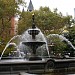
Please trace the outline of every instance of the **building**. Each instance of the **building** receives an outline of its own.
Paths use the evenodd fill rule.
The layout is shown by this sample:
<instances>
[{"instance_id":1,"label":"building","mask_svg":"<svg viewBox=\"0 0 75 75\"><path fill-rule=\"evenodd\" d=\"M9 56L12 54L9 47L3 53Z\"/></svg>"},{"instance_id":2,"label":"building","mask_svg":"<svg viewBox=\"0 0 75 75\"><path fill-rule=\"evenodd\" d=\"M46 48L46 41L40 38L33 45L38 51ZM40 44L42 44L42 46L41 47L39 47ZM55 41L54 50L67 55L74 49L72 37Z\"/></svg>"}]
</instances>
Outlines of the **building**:
<instances>
[{"instance_id":1,"label":"building","mask_svg":"<svg viewBox=\"0 0 75 75\"><path fill-rule=\"evenodd\" d=\"M14 16L11 18L11 22L10 35L12 36L17 35L18 31L18 20L16 20Z\"/></svg>"},{"instance_id":2,"label":"building","mask_svg":"<svg viewBox=\"0 0 75 75\"><path fill-rule=\"evenodd\" d=\"M30 0L29 5L27 11L31 11L30 12L34 10L34 8L31 0Z\"/></svg>"}]
</instances>

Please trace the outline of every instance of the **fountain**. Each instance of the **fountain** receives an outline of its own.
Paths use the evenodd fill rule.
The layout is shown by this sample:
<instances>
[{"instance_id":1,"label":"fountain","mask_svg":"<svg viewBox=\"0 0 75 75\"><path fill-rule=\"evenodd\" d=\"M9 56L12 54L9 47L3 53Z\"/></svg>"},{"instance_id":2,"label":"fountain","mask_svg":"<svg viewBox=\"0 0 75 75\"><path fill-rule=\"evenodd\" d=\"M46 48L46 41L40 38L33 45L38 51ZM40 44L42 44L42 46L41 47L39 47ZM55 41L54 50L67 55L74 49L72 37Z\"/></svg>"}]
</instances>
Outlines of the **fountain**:
<instances>
[{"instance_id":1,"label":"fountain","mask_svg":"<svg viewBox=\"0 0 75 75\"><path fill-rule=\"evenodd\" d=\"M44 66L47 60L45 59L48 58L49 58L49 53L46 39L44 35L39 28L35 26L34 19L34 15L33 13L32 20L33 18L33 23L31 28L27 29L22 35L17 35L11 38L6 45L1 55L0 60L0 72L6 72L4 71L8 72L6 71L11 72L16 71L27 70L25 71L30 70L30 68L35 69L39 69L44 68ZM6 50L7 50L10 45L14 46L16 50L16 51L14 50L9 53L7 57L4 57L4 54ZM17 38L19 39L19 43L17 44L13 42L11 42L15 39Z\"/></svg>"},{"instance_id":2,"label":"fountain","mask_svg":"<svg viewBox=\"0 0 75 75\"><path fill-rule=\"evenodd\" d=\"M51 58L49 53L48 46L46 39L44 35L39 28L36 27L34 21L34 15L33 13L32 20L33 18L33 23L31 28L27 29L22 35L13 36L15 37L11 38L5 47L1 55L0 60L0 72L18 72L22 71L26 72L25 71L27 72L31 70L31 71L33 70L37 70L44 69L44 73L47 69L47 71L50 69L59 68L61 68L59 67L64 68L68 66L67 64L65 65L64 63L68 63L69 65L73 66L75 65L72 65L74 61L75 64L75 58L67 58L69 59L65 58L62 58L62 61L61 59ZM3 55L4 53L10 45L12 45L16 48L16 52L14 51L13 50L10 54L9 52L9 56L7 58L9 59L4 58L6 59L3 59ZM63 41L65 40L75 51L75 48L70 41L61 35L55 34L51 34L46 37L48 38L50 36L54 36L52 37L56 36L58 37ZM17 44L11 41L13 40L18 37L19 39L19 43ZM16 55L14 56L11 55L12 52ZM60 64L60 66L57 65Z\"/></svg>"},{"instance_id":3,"label":"fountain","mask_svg":"<svg viewBox=\"0 0 75 75\"><path fill-rule=\"evenodd\" d=\"M30 48L31 50L32 48L32 55L33 59L35 59L40 58L36 55L36 51L37 49L45 44L46 49L48 53L48 57L49 55L49 53L46 39L45 37L39 28L36 27L34 23L34 14L32 18L33 20L32 28L26 30L22 35L20 39L21 42L20 43L18 46L18 47L22 52L23 45L25 47L26 46ZM23 49L23 51L24 51L24 50ZM43 50L42 49L42 51L43 51Z\"/></svg>"},{"instance_id":4,"label":"fountain","mask_svg":"<svg viewBox=\"0 0 75 75\"><path fill-rule=\"evenodd\" d=\"M2 57L7 48L11 45L15 46L16 48L16 52L20 51L18 52L21 52L18 54L22 55L24 54L25 55L24 51L25 52L27 51L23 48L29 47L27 48L30 48L31 52L30 51L31 56L32 57L28 59L31 60L31 59L36 60L42 60L42 58L38 56L36 50L38 50L38 48L44 45L46 48L45 48L47 53L48 53L47 57L48 55L49 57L49 53L46 39L40 29L35 26L34 19L34 15L33 13L32 19L33 21L32 28L28 29L21 35L17 35L10 39L6 46L5 47L1 55L0 59L2 59ZM18 37L20 42L19 43L18 45L15 43L10 42L17 38ZM42 48L41 52L44 53L42 52L43 50ZM42 53L41 57L43 55ZM21 53L22 53L23 54L21 54ZM24 57L25 56L23 56L23 57Z\"/></svg>"}]
</instances>

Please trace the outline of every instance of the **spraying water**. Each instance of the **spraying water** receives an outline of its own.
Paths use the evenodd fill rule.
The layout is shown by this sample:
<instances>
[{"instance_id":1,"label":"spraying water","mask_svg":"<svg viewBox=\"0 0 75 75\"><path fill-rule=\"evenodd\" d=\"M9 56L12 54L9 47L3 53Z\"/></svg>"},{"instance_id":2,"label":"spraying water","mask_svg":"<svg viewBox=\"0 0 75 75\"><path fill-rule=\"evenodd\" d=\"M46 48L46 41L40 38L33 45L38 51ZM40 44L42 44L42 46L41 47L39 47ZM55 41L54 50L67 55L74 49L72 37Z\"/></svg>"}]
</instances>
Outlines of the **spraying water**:
<instances>
[{"instance_id":1,"label":"spraying water","mask_svg":"<svg viewBox=\"0 0 75 75\"><path fill-rule=\"evenodd\" d=\"M34 45L34 47L36 47L36 49L35 50L40 47L41 48L40 46L42 46L42 45L44 46L46 46L46 49L49 57L49 50L48 50L48 45L46 39L43 33L41 31L39 28L36 27L35 29L28 29L25 31L20 38L20 44L18 45L18 47L20 50L25 50L26 48L25 48L28 45L31 48ZM32 37L32 35L30 35L32 32L33 34L37 34L35 37L35 38ZM42 48L42 52L44 47ZM40 32L37 34L37 32ZM43 45L44 43L45 45ZM24 42L24 44L23 43ZM24 45L24 44L26 44ZM33 43L34 43L34 44ZM33 45L32 45L33 44ZM36 44L36 45L35 44Z\"/></svg>"},{"instance_id":2,"label":"spraying water","mask_svg":"<svg viewBox=\"0 0 75 75\"><path fill-rule=\"evenodd\" d=\"M57 37L62 41L64 41L68 43L68 45L70 45L75 51L75 48L69 40L63 36L58 34L49 34L47 37L47 38L51 36L53 37Z\"/></svg>"},{"instance_id":3,"label":"spraying water","mask_svg":"<svg viewBox=\"0 0 75 75\"><path fill-rule=\"evenodd\" d=\"M4 53L9 46L10 45L12 45L16 47L17 49L17 45L14 43L10 43L10 42L18 37L20 37L20 35L15 35L17 36L12 37L8 42L5 47L1 55L0 59L1 59Z\"/></svg>"}]
</instances>

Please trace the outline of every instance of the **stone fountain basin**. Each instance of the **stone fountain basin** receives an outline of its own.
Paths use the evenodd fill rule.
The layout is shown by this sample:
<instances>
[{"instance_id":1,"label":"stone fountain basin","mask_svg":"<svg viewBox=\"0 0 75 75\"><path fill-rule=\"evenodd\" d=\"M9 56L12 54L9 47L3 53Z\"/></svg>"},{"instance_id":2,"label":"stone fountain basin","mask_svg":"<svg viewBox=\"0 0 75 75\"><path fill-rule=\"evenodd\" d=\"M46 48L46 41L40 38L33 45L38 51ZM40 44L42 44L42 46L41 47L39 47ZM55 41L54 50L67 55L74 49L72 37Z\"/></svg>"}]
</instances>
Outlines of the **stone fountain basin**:
<instances>
[{"instance_id":1,"label":"stone fountain basin","mask_svg":"<svg viewBox=\"0 0 75 75\"><path fill-rule=\"evenodd\" d=\"M52 58L46 58L42 60L38 60L36 61L34 60L34 61L29 61L30 60L22 59L22 58L17 58L17 59L6 59L6 60L2 59L2 60L0 60L0 72L13 72L13 71L24 71L24 72L29 70L41 70L41 69L45 69L45 66L49 64L46 63L53 62L54 61L55 63L54 63L57 68L61 68L62 67L65 68L66 67L66 64L67 66L71 67L72 66L72 67L75 67L75 58L68 58L68 59L52 59ZM68 66L67 64L69 64ZM59 64L61 64L59 65ZM64 63L65 63L65 64ZM62 65L61 65L62 64ZM63 66L62 65L63 65ZM64 66L65 65L65 66ZM69 66L70 65L70 66Z\"/></svg>"},{"instance_id":2,"label":"stone fountain basin","mask_svg":"<svg viewBox=\"0 0 75 75\"><path fill-rule=\"evenodd\" d=\"M28 63L26 64L31 63L44 63L46 61L41 60L35 61L31 61L24 59L20 59L22 58L18 59L20 58L16 59L4 59L0 60L0 65L3 64L24 64Z\"/></svg>"},{"instance_id":3,"label":"stone fountain basin","mask_svg":"<svg viewBox=\"0 0 75 75\"><path fill-rule=\"evenodd\" d=\"M0 61L0 73L3 72L3 73L6 72L11 72L24 71L25 72L33 69L36 70L34 69L39 69L44 68L44 65L46 61L43 60L31 61L24 59L4 59L6 60L3 59L1 60Z\"/></svg>"}]
</instances>

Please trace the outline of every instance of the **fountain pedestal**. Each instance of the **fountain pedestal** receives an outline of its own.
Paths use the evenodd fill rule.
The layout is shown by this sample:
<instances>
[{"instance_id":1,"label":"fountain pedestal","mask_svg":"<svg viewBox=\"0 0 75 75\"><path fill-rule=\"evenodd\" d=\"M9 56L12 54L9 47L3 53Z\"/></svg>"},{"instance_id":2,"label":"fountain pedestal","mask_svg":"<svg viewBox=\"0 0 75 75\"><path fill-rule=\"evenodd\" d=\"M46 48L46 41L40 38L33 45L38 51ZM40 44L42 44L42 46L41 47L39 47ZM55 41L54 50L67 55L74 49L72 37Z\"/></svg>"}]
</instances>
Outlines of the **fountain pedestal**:
<instances>
[{"instance_id":1,"label":"fountain pedestal","mask_svg":"<svg viewBox=\"0 0 75 75\"><path fill-rule=\"evenodd\" d=\"M32 49L33 53L32 51L33 55L33 56L28 59L30 60L42 60L42 58L36 56L36 49L46 43L44 42L21 42L25 45L28 46Z\"/></svg>"},{"instance_id":2,"label":"fountain pedestal","mask_svg":"<svg viewBox=\"0 0 75 75\"><path fill-rule=\"evenodd\" d=\"M44 42L22 42L24 45L29 46L33 51L34 56L36 54L36 50L38 47L43 45L44 44L46 43Z\"/></svg>"}]
</instances>

